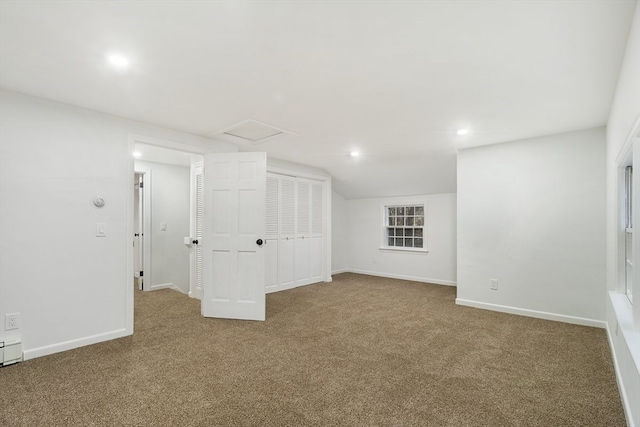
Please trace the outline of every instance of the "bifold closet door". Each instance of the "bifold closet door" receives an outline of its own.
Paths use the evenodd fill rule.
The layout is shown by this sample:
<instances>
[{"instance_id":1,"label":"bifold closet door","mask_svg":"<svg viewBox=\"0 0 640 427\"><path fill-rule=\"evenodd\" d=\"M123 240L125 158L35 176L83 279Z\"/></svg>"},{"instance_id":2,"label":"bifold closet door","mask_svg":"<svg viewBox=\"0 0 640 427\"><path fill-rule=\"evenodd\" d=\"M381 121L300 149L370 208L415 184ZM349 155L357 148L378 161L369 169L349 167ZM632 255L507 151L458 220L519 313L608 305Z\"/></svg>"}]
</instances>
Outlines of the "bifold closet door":
<instances>
[{"instance_id":1,"label":"bifold closet door","mask_svg":"<svg viewBox=\"0 0 640 427\"><path fill-rule=\"evenodd\" d=\"M320 181L272 173L268 173L266 185L266 292L273 292L322 281L324 261L323 254L323 215L324 183Z\"/></svg>"},{"instance_id":2,"label":"bifold closet door","mask_svg":"<svg viewBox=\"0 0 640 427\"><path fill-rule=\"evenodd\" d=\"M310 282L315 282L323 280L323 267L324 263L323 252L323 183L318 181L310 181L311 188L310 203L310 236L309 243L310 247L309 260L309 270Z\"/></svg>"},{"instance_id":3,"label":"bifold closet door","mask_svg":"<svg viewBox=\"0 0 640 427\"><path fill-rule=\"evenodd\" d=\"M296 203L296 178L287 176L280 176L280 231L278 247L278 274L279 288L284 289L294 287L295 279L295 259L297 255L295 246L296 234L296 217L295 213Z\"/></svg>"},{"instance_id":4,"label":"bifold closet door","mask_svg":"<svg viewBox=\"0 0 640 427\"><path fill-rule=\"evenodd\" d=\"M280 183L278 176L268 173L266 184L266 222L265 245L265 284L266 292L276 291L279 284L278 274L279 266L279 224Z\"/></svg>"},{"instance_id":5,"label":"bifold closet door","mask_svg":"<svg viewBox=\"0 0 640 427\"><path fill-rule=\"evenodd\" d=\"M310 217L311 205L310 201L311 187L309 182L298 178L296 184L296 196L296 228L295 251L295 279L296 285L303 285L309 283L310 273Z\"/></svg>"}]
</instances>

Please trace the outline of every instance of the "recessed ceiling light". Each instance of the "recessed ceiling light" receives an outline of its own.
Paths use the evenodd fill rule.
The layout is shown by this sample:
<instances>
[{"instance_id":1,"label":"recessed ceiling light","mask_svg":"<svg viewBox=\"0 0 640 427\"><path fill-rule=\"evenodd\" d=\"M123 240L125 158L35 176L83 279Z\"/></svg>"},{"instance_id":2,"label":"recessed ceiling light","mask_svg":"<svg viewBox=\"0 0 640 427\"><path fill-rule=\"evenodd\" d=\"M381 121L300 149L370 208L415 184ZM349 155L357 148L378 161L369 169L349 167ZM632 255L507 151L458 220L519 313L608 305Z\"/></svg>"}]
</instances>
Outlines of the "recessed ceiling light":
<instances>
[{"instance_id":1,"label":"recessed ceiling light","mask_svg":"<svg viewBox=\"0 0 640 427\"><path fill-rule=\"evenodd\" d=\"M141 157L141 153L137 151L135 151L132 153L133 157L137 158Z\"/></svg>"},{"instance_id":2,"label":"recessed ceiling light","mask_svg":"<svg viewBox=\"0 0 640 427\"><path fill-rule=\"evenodd\" d=\"M458 129L456 133L461 136L464 135L468 134L468 129Z\"/></svg>"},{"instance_id":3,"label":"recessed ceiling light","mask_svg":"<svg viewBox=\"0 0 640 427\"><path fill-rule=\"evenodd\" d=\"M350 154L351 157L357 157L361 154L357 151L352 151Z\"/></svg>"},{"instance_id":4,"label":"recessed ceiling light","mask_svg":"<svg viewBox=\"0 0 640 427\"><path fill-rule=\"evenodd\" d=\"M107 58L108 62L114 67L119 69L123 69L129 66L129 60L125 57L121 55L117 54L110 54Z\"/></svg>"}]
</instances>

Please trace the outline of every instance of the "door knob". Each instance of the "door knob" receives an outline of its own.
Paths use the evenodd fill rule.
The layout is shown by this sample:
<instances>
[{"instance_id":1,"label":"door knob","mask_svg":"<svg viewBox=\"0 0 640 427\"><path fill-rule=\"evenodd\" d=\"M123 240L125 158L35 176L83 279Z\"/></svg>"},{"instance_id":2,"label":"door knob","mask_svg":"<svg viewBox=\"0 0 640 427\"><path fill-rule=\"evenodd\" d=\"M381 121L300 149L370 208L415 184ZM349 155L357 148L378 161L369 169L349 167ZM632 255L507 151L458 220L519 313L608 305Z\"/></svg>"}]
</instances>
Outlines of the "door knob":
<instances>
[{"instance_id":1,"label":"door knob","mask_svg":"<svg viewBox=\"0 0 640 427\"><path fill-rule=\"evenodd\" d=\"M256 243L258 246L262 246L263 242L263 240L262 239L258 239L256 242Z\"/></svg>"}]
</instances>

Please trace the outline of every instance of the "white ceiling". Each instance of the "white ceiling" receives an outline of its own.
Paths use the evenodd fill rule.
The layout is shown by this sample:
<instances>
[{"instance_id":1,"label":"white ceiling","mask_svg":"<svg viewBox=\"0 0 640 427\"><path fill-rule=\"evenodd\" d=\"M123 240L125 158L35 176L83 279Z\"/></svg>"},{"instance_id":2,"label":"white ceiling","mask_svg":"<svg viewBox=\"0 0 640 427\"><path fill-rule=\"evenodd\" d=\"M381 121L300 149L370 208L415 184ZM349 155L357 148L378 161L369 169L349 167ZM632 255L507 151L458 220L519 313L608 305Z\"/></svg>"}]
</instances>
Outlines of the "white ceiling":
<instances>
[{"instance_id":1,"label":"white ceiling","mask_svg":"<svg viewBox=\"0 0 640 427\"><path fill-rule=\"evenodd\" d=\"M605 125L607 119L636 1L593 0L541 1L301 1L297 2L129 1L2 1L0 5L0 87L204 136L249 119L289 131L257 145L243 145L241 149L266 151L270 156L322 168L334 176L334 188L347 198L455 192L456 149ZM131 69L117 73L104 61L108 52L119 52L130 59ZM460 126L470 129L466 136L455 135ZM357 149L363 154L355 159L348 154Z\"/></svg>"}]
</instances>

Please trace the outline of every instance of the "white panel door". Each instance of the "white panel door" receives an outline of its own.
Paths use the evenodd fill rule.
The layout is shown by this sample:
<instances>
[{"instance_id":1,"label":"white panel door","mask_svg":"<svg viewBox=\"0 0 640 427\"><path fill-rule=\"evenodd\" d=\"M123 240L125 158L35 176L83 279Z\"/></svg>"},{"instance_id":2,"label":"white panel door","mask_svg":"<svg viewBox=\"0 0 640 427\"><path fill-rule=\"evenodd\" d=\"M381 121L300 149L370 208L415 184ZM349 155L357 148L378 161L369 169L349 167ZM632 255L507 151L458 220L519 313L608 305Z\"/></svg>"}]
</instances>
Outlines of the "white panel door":
<instances>
[{"instance_id":1,"label":"white panel door","mask_svg":"<svg viewBox=\"0 0 640 427\"><path fill-rule=\"evenodd\" d=\"M266 153L229 153L219 154L207 153L205 157L204 180L204 199L205 203L203 239L203 285L202 314L207 317L214 317L253 320L265 320L265 261L264 240L265 236L266 168Z\"/></svg>"}]
</instances>

